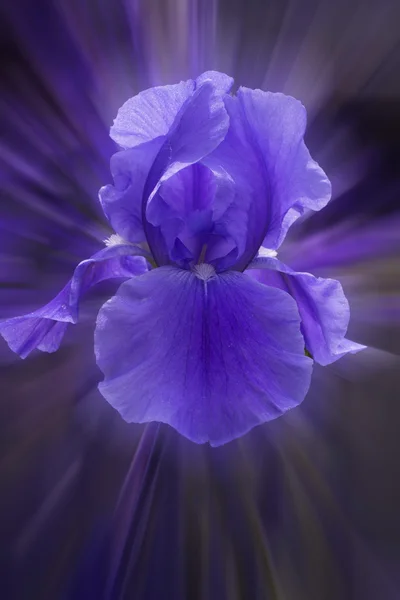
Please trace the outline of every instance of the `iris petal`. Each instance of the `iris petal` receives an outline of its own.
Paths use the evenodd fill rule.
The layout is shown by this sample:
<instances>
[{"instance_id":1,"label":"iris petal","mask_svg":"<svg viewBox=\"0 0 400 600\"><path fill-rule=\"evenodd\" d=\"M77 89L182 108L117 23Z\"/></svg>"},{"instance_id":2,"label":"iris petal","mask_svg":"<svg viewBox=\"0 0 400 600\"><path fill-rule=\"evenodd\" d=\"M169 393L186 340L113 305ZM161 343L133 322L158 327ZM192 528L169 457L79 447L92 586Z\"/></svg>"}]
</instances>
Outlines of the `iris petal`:
<instances>
[{"instance_id":1,"label":"iris petal","mask_svg":"<svg viewBox=\"0 0 400 600\"><path fill-rule=\"evenodd\" d=\"M211 86L220 96L229 91L233 83L233 79L223 73L215 71L208 71L199 76L195 81L191 80L183 81L177 84L153 87L143 91L126 101L119 110L110 132L111 138L123 148L132 148L152 140L158 137L167 135L180 119L179 113L184 107L185 103L196 91L206 83Z\"/></svg>"},{"instance_id":2,"label":"iris petal","mask_svg":"<svg viewBox=\"0 0 400 600\"><path fill-rule=\"evenodd\" d=\"M235 268L242 270L247 266L261 245L275 250L283 240L289 227L306 209L319 210L330 200L331 186L325 174L311 157L303 141L306 122L306 112L301 103L290 96L280 94L240 88L236 97L225 97L225 103L230 119L230 127L224 141L207 159L207 163L221 165L231 174L237 185L237 205L247 211L246 248Z\"/></svg>"},{"instance_id":3,"label":"iris petal","mask_svg":"<svg viewBox=\"0 0 400 600\"><path fill-rule=\"evenodd\" d=\"M228 93L231 89L234 81L233 78L221 72L215 71L207 71L200 75L196 80L196 85L198 86L203 84L206 80L210 80L213 84L217 91L223 94Z\"/></svg>"},{"instance_id":4,"label":"iris petal","mask_svg":"<svg viewBox=\"0 0 400 600\"><path fill-rule=\"evenodd\" d=\"M299 217L305 209L320 210L329 202L331 195L331 184L324 172L312 158L304 142L304 136L306 124L306 111L301 102L285 94L266 92L241 87L238 92L238 96L246 123L253 137L254 143L263 156L270 187L271 197L269 203L270 212L269 225L263 243L264 247L276 249L283 240L283 230L287 221L292 225L296 213ZM292 211L290 218L285 217L290 209Z\"/></svg>"},{"instance_id":5,"label":"iris petal","mask_svg":"<svg viewBox=\"0 0 400 600\"><path fill-rule=\"evenodd\" d=\"M87 260L82 261L76 268L72 278L59 294L46 305L29 314L0 322L0 333L14 352L25 358L36 348L42 351L53 352L58 349L67 328L68 323L76 323L78 319L79 302L82 295L95 284L110 278L130 277L144 273L147 269L146 260L140 254L142 250L130 245L107 248L99 252Z\"/></svg>"},{"instance_id":6,"label":"iris petal","mask_svg":"<svg viewBox=\"0 0 400 600\"><path fill-rule=\"evenodd\" d=\"M111 171L114 181L114 185L106 185L99 190L99 199L105 214L114 230L126 240L133 243L145 242L145 235L142 222L142 200L145 184L150 170L163 142L160 137L138 147L120 151L113 155L110 163Z\"/></svg>"},{"instance_id":7,"label":"iris petal","mask_svg":"<svg viewBox=\"0 0 400 600\"><path fill-rule=\"evenodd\" d=\"M147 219L147 211L163 182L187 166L199 161L215 149L225 137L229 124L229 119L222 98L216 91L211 82L207 80L195 91L182 108L150 170L146 183L143 195L142 214L146 238L158 265L164 265L169 263L168 250L164 241L160 228L153 226Z\"/></svg>"},{"instance_id":8,"label":"iris petal","mask_svg":"<svg viewBox=\"0 0 400 600\"><path fill-rule=\"evenodd\" d=\"M206 262L210 262L216 257L223 241L228 240L227 244L230 250L233 244L229 244L230 229L232 226L232 240L236 232L237 226L228 209L234 198L235 188L232 178L226 173L213 171L201 163L197 163L183 169L173 176L164 181L148 208L148 219L151 224L160 227L171 260L182 266L183 261L197 261L202 250L206 245L207 251L203 258ZM180 247L188 252L188 256L181 256L178 251Z\"/></svg>"},{"instance_id":9,"label":"iris petal","mask_svg":"<svg viewBox=\"0 0 400 600\"><path fill-rule=\"evenodd\" d=\"M99 312L95 334L95 350L98 364L106 377L98 389L127 422L162 421L197 443L209 442L215 446L223 444L245 433L256 425L277 417L303 400L310 383L312 361L304 355L304 341L300 331L300 320L295 302L285 292L259 284L246 275L233 272L216 275L211 265L198 265L198 275L172 267L162 267L122 284L117 293Z\"/></svg>"},{"instance_id":10,"label":"iris petal","mask_svg":"<svg viewBox=\"0 0 400 600\"><path fill-rule=\"evenodd\" d=\"M169 131L164 144L160 151L159 156L153 165L146 185L149 189L146 198L154 194L162 182L179 171L183 168L200 160L206 156L218 146L224 138L228 130L229 120L222 97L216 90L211 81L207 80L197 88L182 107Z\"/></svg>"},{"instance_id":11,"label":"iris petal","mask_svg":"<svg viewBox=\"0 0 400 600\"><path fill-rule=\"evenodd\" d=\"M111 137L126 149L116 154L112 159L111 163L115 184L106 186L100 190L100 200L105 213L115 230L126 239L133 242L147 240L158 265L169 264L168 248L159 227L154 226L147 218L147 207L153 202L162 183L189 165L197 162L216 148L224 138L228 129L229 121L222 96L232 81L228 76L215 72L207 72L196 81L182 82L174 86L164 86L147 90L127 101L120 110L111 130Z\"/></svg>"},{"instance_id":12,"label":"iris petal","mask_svg":"<svg viewBox=\"0 0 400 600\"><path fill-rule=\"evenodd\" d=\"M143 91L126 101L119 110L110 132L111 138L123 148L132 148L161 136L165 136L169 131L179 111L185 102L195 89L195 84L191 79L177 84L154 87Z\"/></svg>"},{"instance_id":13,"label":"iris petal","mask_svg":"<svg viewBox=\"0 0 400 600\"><path fill-rule=\"evenodd\" d=\"M337 360L348 353L354 353L366 348L345 338L350 316L349 304L345 296L341 285L337 280L318 278L308 273L297 273L275 258L257 258L251 263L248 273L261 282L269 286L274 286L290 293L297 303L302 322L302 329L307 349L312 355L316 362L322 365L327 365Z\"/></svg>"}]
</instances>

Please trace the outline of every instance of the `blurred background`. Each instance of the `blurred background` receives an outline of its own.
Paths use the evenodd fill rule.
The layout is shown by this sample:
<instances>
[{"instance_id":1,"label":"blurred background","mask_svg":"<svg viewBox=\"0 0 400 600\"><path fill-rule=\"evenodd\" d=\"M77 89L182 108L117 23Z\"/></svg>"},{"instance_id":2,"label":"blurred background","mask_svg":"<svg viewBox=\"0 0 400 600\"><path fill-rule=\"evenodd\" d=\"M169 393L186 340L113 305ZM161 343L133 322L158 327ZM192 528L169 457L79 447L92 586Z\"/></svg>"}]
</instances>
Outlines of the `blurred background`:
<instances>
[{"instance_id":1,"label":"blurred background","mask_svg":"<svg viewBox=\"0 0 400 600\"><path fill-rule=\"evenodd\" d=\"M101 284L83 301L80 324L70 327L61 349L55 355L36 352L23 362L0 340L0 597L5 600L391 600L400 599L400 74L400 5L398 0L85 0L2 0L0 7L0 318L26 313L49 301L68 281L76 264L101 248L110 231L97 200L98 189L110 181L109 158L116 148L107 133L121 103L148 86L176 82L214 68L234 76L237 85L287 93L301 99L308 111L307 145L333 182L333 199L326 209L294 225L279 257L293 268L341 280L353 311L348 337L370 347L327 368L315 366L312 386L303 404L280 419L257 428L239 440L217 449L191 444L166 425L127 425L96 390L101 376L93 356L94 317L100 306L117 288L117 282Z\"/></svg>"}]
</instances>

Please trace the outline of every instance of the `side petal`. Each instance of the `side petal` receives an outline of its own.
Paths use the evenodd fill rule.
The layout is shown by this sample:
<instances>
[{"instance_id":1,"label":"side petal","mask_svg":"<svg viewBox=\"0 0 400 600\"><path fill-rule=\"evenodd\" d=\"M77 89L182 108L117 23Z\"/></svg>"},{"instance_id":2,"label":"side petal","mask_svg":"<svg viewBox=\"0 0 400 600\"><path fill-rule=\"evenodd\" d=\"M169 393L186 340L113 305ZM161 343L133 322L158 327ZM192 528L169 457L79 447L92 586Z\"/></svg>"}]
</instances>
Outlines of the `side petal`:
<instances>
[{"instance_id":1,"label":"side petal","mask_svg":"<svg viewBox=\"0 0 400 600\"><path fill-rule=\"evenodd\" d=\"M167 423L196 443L210 442L213 446L221 445L244 434L256 425L275 418L302 401L309 387L313 362L304 355L304 341L300 331L300 320L295 302L284 292L261 285L246 275L233 272L216 275L211 265L203 265L198 275L172 267L162 267L123 284L113 298L105 304L99 312L95 334L95 351L98 364L105 376L99 387L102 394L126 421L138 423L156 421Z\"/></svg>"},{"instance_id":2,"label":"side petal","mask_svg":"<svg viewBox=\"0 0 400 600\"><path fill-rule=\"evenodd\" d=\"M249 275L268 286L273 286L286 291L296 300L302 322L302 329L307 349L312 355L316 362L324 366L332 363L348 353L356 353L366 347L346 339L345 335L347 331L350 315L349 305L340 283L337 280L318 278L308 273L297 273L275 258L256 258L251 264L248 271Z\"/></svg>"},{"instance_id":3,"label":"side petal","mask_svg":"<svg viewBox=\"0 0 400 600\"><path fill-rule=\"evenodd\" d=\"M0 322L0 333L8 344L11 350L25 358L35 349L47 352L53 352L58 349L67 328L68 323L76 323L78 319L79 304L81 296L90 288L101 281L112 278L126 278L141 274L147 271L147 264L145 258L140 255L142 249L137 249L133 246L127 245L107 248L99 252L89 259L81 262L76 268L72 278L58 295L49 303L33 312L23 316L13 318Z\"/></svg>"},{"instance_id":4,"label":"side petal","mask_svg":"<svg viewBox=\"0 0 400 600\"><path fill-rule=\"evenodd\" d=\"M17 354L22 358L26 358L33 349L38 348L46 352L53 352L57 350L66 331L69 322L74 322L67 305L70 291L70 284L68 284L52 301L43 307L27 315L16 317L0 322L0 334L7 343L11 350Z\"/></svg>"}]
</instances>

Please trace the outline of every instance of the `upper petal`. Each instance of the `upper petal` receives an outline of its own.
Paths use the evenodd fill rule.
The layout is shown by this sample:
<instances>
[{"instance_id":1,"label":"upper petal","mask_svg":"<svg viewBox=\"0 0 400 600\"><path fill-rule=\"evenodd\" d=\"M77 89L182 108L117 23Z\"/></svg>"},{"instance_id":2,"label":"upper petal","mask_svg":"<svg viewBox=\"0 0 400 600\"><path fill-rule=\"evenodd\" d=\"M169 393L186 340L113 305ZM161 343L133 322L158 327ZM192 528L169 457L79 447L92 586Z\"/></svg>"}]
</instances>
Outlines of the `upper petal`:
<instances>
[{"instance_id":1,"label":"upper petal","mask_svg":"<svg viewBox=\"0 0 400 600\"><path fill-rule=\"evenodd\" d=\"M301 213L306 208L318 211L327 204L331 195L331 185L324 172L312 158L304 142L304 136L306 124L306 110L298 100L283 94L240 88L238 94L243 113L256 145L263 158L270 189L270 198L269 202L270 214L269 223L263 243L266 248L277 248L282 236L282 222L289 209L293 208Z\"/></svg>"},{"instance_id":2,"label":"upper petal","mask_svg":"<svg viewBox=\"0 0 400 600\"><path fill-rule=\"evenodd\" d=\"M225 137L229 126L229 118L225 107L223 98L210 80L207 80L195 90L182 107L168 133L165 144L167 151L162 153L163 160L154 166L154 172L150 175L151 184L160 178L166 179L181 169L202 159L214 150L222 141Z\"/></svg>"},{"instance_id":3,"label":"upper petal","mask_svg":"<svg viewBox=\"0 0 400 600\"><path fill-rule=\"evenodd\" d=\"M350 315L349 305L340 283L337 280L318 278L308 273L297 273L275 258L257 258L250 266L248 273L268 286L275 286L290 293L297 303L302 323L302 329L307 348L318 363L322 365L327 365L337 360L347 353L355 353L366 347L346 339L345 335L347 331Z\"/></svg>"},{"instance_id":4,"label":"upper petal","mask_svg":"<svg viewBox=\"0 0 400 600\"><path fill-rule=\"evenodd\" d=\"M103 306L98 315L95 337L95 350L98 364L105 376L99 390L128 422L160 421L169 424L190 439L198 443L209 441L213 446L223 444L243 434L256 425L274 418L301 402L309 387L312 363L304 354L304 341L300 332L299 314L294 302L286 292L260 285L246 275L230 272L217 276L210 265L200 265L198 275L172 267L162 267L123 284L115 296Z\"/></svg>"},{"instance_id":5,"label":"upper petal","mask_svg":"<svg viewBox=\"0 0 400 600\"><path fill-rule=\"evenodd\" d=\"M207 80L211 81L218 92L222 94L229 93L232 87L234 81L233 78L221 72L215 71L207 71L202 74L196 79L196 85L198 86L203 84Z\"/></svg>"},{"instance_id":6,"label":"upper petal","mask_svg":"<svg viewBox=\"0 0 400 600\"><path fill-rule=\"evenodd\" d=\"M142 199L145 234L153 255L158 265L168 264L169 260L168 253L160 228L154 226L147 220L147 211L163 183L184 168L199 161L215 149L225 137L229 124L229 119L222 98L208 79L190 97L178 115L150 170L145 186Z\"/></svg>"},{"instance_id":7,"label":"upper petal","mask_svg":"<svg viewBox=\"0 0 400 600\"><path fill-rule=\"evenodd\" d=\"M322 169L312 160L303 140L306 123L306 111L300 102L291 97L280 94L240 88L236 98L226 97L225 101L230 120L230 128L224 141L207 160L211 163L215 161L223 165L236 181L238 188L238 203L246 207L248 214L247 246L237 268L244 269L262 244L270 248L277 248L282 241L290 224L306 209L320 210L329 200L331 189L330 183Z\"/></svg>"},{"instance_id":8,"label":"upper petal","mask_svg":"<svg viewBox=\"0 0 400 600\"><path fill-rule=\"evenodd\" d=\"M126 101L119 110L109 134L113 140L124 148L132 148L145 142L150 141L157 137L166 135L172 126L179 111L185 102L195 89L195 83L191 79L174 85L158 86L143 91Z\"/></svg>"},{"instance_id":9,"label":"upper petal","mask_svg":"<svg viewBox=\"0 0 400 600\"><path fill-rule=\"evenodd\" d=\"M144 273L147 269L146 261L143 256L139 256L140 250L128 244L128 246L117 246L106 248L90 258L78 264L71 279L59 294L46 305L29 314L13 318L0 322L0 333L14 352L25 358L36 348L46 352L53 352L58 349L66 330L68 323L76 323L78 319L79 302L82 295L95 284L107 279L122 277L130 277Z\"/></svg>"},{"instance_id":10,"label":"upper petal","mask_svg":"<svg viewBox=\"0 0 400 600\"><path fill-rule=\"evenodd\" d=\"M145 241L145 235L142 222L142 201L145 183L155 159L163 143L160 137L138 147L120 151L113 155L110 163L111 171L114 181L114 185L109 184L101 188L99 192L99 199L105 214L113 229L126 240L133 243Z\"/></svg>"},{"instance_id":11,"label":"upper petal","mask_svg":"<svg viewBox=\"0 0 400 600\"><path fill-rule=\"evenodd\" d=\"M221 73L211 71L205 73L195 81L189 81L171 86L156 87L143 92L126 102L120 110L111 130L111 137L125 148L130 148L113 157L112 164L115 186L105 186L100 192L100 199L106 214L116 231L131 241L141 241L145 236L158 265L168 264L168 249L159 228L147 220L147 207L153 200L163 182L187 166L197 162L214 150L225 137L229 124L229 119L222 99L232 83L232 79ZM138 201L140 195L141 207Z\"/></svg>"},{"instance_id":12,"label":"upper petal","mask_svg":"<svg viewBox=\"0 0 400 600\"><path fill-rule=\"evenodd\" d=\"M195 81L191 80L183 81L177 84L153 87L143 91L126 101L119 110L110 132L111 138L123 148L132 148L159 137L168 135L172 128L181 118L180 112L186 109L185 103L205 84L212 87L216 95L222 96L232 88L233 79L225 74L215 71L207 71L198 77Z\"/></svg>"}]
</instances>

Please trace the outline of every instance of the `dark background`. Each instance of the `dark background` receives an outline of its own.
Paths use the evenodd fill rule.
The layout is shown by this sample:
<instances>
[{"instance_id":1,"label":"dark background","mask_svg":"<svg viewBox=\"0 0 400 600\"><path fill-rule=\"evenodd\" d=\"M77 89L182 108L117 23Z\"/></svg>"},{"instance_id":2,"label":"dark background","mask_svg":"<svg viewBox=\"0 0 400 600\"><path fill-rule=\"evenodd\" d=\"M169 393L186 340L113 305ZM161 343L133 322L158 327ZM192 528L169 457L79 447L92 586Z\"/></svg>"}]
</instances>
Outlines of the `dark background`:
<instances>
[{"instance_id":1,"label":"dark background","mask_svg":"<svg viewBox=\"0 0 400 600\"><path fill-rule=\"evenodd\" d=\"M291 94L303 101L310 117L306 138L312 154L332 179L333 199L326 209L294 226L279 256L294 268L341 280L353 313L348 337L371 347L326 368L315 367L312 386L303 406L219 449L193 445L167 426L128 426L100 395L96 387L101 377L93 357L94 315L117 284L102 284L83 302L81 323L70 329L60 350L52 356L38 352L21 362L0 339L0 597L6 600L179 599L198 600L397 600L400 596L400 356L400 6L397 1L167 0L2 0L0 7L0 318L23 314L47 302L69 279L77 262L99 250L110 231L98 205L97 190L110 180L108 161L115 148L107 133L118 108L128 97L151 85L172 83L212 68L234 75L237 84Z\"/></svg>"}]
</instances>

